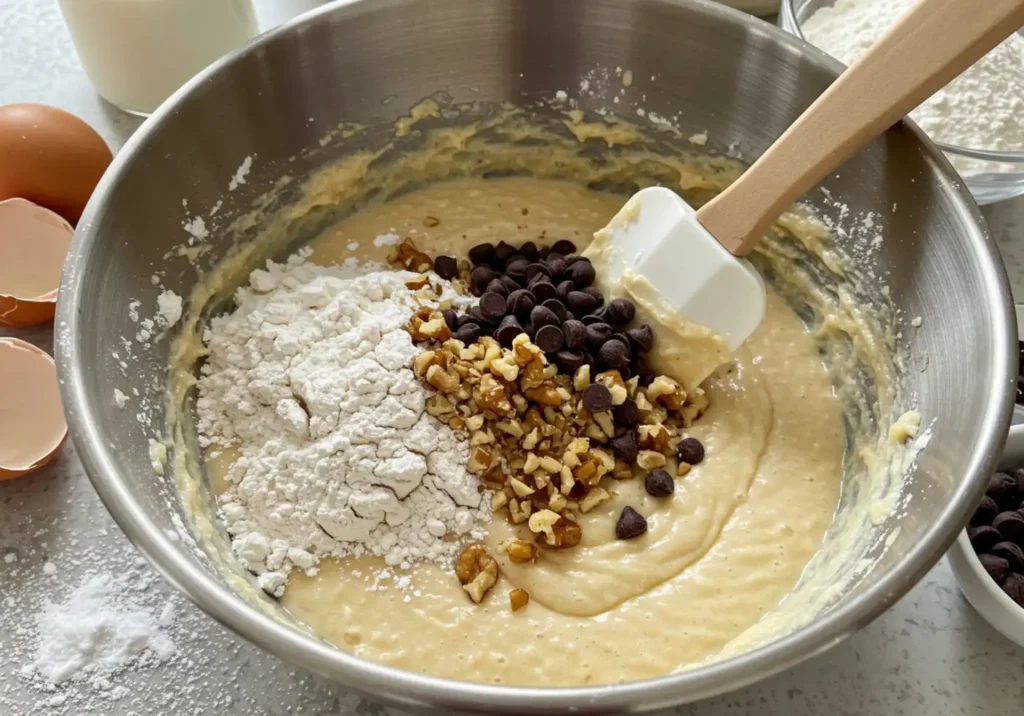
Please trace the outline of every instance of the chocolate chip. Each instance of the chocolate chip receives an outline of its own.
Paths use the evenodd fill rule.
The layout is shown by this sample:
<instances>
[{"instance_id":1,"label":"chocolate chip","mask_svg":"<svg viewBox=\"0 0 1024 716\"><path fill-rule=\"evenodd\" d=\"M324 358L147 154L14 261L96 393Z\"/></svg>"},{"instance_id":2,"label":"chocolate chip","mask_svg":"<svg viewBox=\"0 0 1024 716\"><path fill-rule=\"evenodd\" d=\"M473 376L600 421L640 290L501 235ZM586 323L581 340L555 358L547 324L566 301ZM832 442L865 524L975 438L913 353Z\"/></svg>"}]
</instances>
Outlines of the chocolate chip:
<instances>
[{"instance_id":1,"label":"chocolate chip","mask_svg":"<svg viewBox=\"0 0 1024 716\"><path fill-rule=\"evenodd\" d=\"M538 328L534 341L538 347L546 353L552 353L556 352L562 348L564 344L564 337L560 328L554 325L546 325Z\"/></svg>"},{"instance_id":2,"label":"chocolate chip","mask_svg":"<svg viewBox=\"0 0 1024 716\"><path fill-rule=\"evenodd\" d=\"M565 306L556 298L543 300L542 305L552 311L559 320L560 323L564 322L567 318Z\"/></svg>"},{"instance_id":3,"label":"chocolate chip","mask_svg":"<svg viewBox=\"0 0 1024 716\"><path fill-rule=\"evenodd\" d=\"M615 424L621 426L632 426L637 424L640 419L639 409L635 401L627 398L624 402L613 408L613 416Z\"/></svg>"},{"instance_id":4,"label":"chocolate chip","mask_svg":"<svg viewBox=\"0 0 1024 716\"><path fill-rule=\"evenodd\" d=\"M650 351L654 343L654 335L651 326L647 324L640 324L642 325L627 330L626 334L629 338L635 350L645 353Z\"/></svg>"},{"instance_id":5,"label":"chocolate chip","mask_svg":"<svg viewBox=\"0 0 1024 716\"><path fill-rule=\"evenodd\" d=\"M644 485L647 493L654 497L660 498L669 496L674 493L675 485L674 481L666 470L659 468L654 470L645 477Z\"/></svg>"},{"instance_id":6,"label":"chocolate chip","mask_svg":"<svg viewBox=\"0 0 1024 716\"><path fill-rule=\"evenodd\" d=\"M635 431L631 429L624 429L617 434L608 443L611 448L613 453L628 463L632 464L636 460L638 453L636 435Z\"/></svg>"},{"instance_id":7,"label":"chocolate chip","mask_svg":"<svg viewBox=\"0 0 1024 716\"><path fill-rule=\"evenodd\" d=\"M510 292L509 287L503 282L507 277L503 276L490 281L486 288L486 292L496 293L500 295L504 298L508 296Z\"/></svg>"},{"instance_id":8,"label":"chocolate chip","mask_svg":"<svg viewBox=\"0 0 1024 716\"><path fill-rule=\"evenodd\" d=\"M1005 473L997 472L990 479L986 492L989 497L993 498L1001 510L1005 510L1012 509L1020 499L1019 493L1017 489L1017 482L1015 478Z\"/></svg>"},{"instance_id":9,"label":"chocolate chip","mask_svg":"<svg viewBox=\"0 0 1024 716\"><path fill-rule=\"evenodd\" d=\"M473 316L467 313L459 316L458 321L458 327L460 328L468 324L473 323L478 323L477 319Z\"/></svg>"},{"instance_id":10,"label":"chocolate chip","mask_svg":"<svg viewBox=\"0 0 1024 716\"><path fill-rule=\"evenodd\" d=\"M598 350L606 343L613 333L612 327L605 323L592 323L586 326L586 344L593 350Z\"/></svg>"},{"instance_id":11,"label":"chocolate chip","mask_svg":"<svg viewBox=\"0 0 1024 716\"><path fill-rule=\"evenodd\" d=\"M679 441L676 447L676 456L679 461L694 465L700 464L703 460L705 456L705 450L703 444L697 439L690 436Z\"/></svg>"},{"instance_id":12,"label":"chocolate chip","mask_svg":"<svg viewBox=\"0 0 1024 716\"><path fill-rule=\"evenodd\" d=\"M1018 493L1024 494L1024 469L1018 469L1014 471L1013 476L1017 482L1017 489Z\"/></svg>"},{"instance_id":13,"label":"chocolate chip","mask_svg":"<svg viewBox=\"0 0 1024 716\"><path fill-rule=\"evenodd\" d=\"M495 247L489 243L481 243L471 248L468 253L468 257L473 264L489 264L492 260L495 254Z\"/></svg>"},{"instance_id":14,"label":"chocolate chip","mask_svg":"<svg viewBox=\"0 0 1024 716\"><path fill-rule=\"evenodd\" d=\"M970 522L971 526L990 525L999 511L997 504L992 498L986 495L982 499L980 504L973 515Z\"/></svg>"},{"instance_id":15,"label":"chocolate chip","mask_svg":"<svg viewBox=\"0 0 1024 716\"><path fill-rule=\"evenodd\" d=\"M576 350L564 349L559 351L555 355L555 362L564 373L573 374L579 368L587 362L582 351Z\"/></svg>"},{"instance_id":16,"label":"chocolate chip","mask_svg":"<svg viewBox=\"0 0 1024 716\"><path fill-rule=\"evenodd\" d=\"M594 281L596 277L596 272L590 261L580 256L580 260L574 262L568 266L566 273L567 277L573 281L575 285L582 289L591 285Z\"/></svg>"},{"instance_id":17,"label":"chocolate chip","mask_svg":"<svg viewBox=\"0 0 1024 716\"><path fill-rule=\"evenodd\" d=\"M539 279L530 284L529 288L533 293L538 301L543 302L552 299L556 299L557 291L553 283L548 280L543 279Z\"/></svg>"},{"instance_id":18,"label":"chocolate chip","mask_svg":"<svg viewBox=\"0 0 1024 716\"><path fill-rule=\"evenodd\" d=\"M501 315L493 316L484 312L482 308L478 305L468 309L467 313L474 318L474 321L480 324L482 329L486 332L488 324L492 327L496 325L501 317Z\"/></svg>"},{"instance_id":19,"label":"chocolate chip","mask_svg":"<svg viewBox=\"0 0 1024 716\"><path fill-rule=\"evenodd\" d=\"M548 257L551 252L551 247L544 246L539 248L538 254L538 258L542 260Z\"/></svg>"},{"instance_id":20,"label":"chocolate chip","mask_svg":"<svg viewBox=\"0 0 1024 716\"><path fill-rule=\"evenodd\" d=\"M480 326L475 323L468 323L456 330L453 335L456 339L468 346L478 341L482 334Z\"/></svg>"},{"instance_id":21,"label":"chocolate chip","mask_svg":"<svg viewBox=\"0 0 1024 716\"><path fill-rule=\"evenodd\" d=\"M632 351L633 347L628 337L623 333L613 333L608 340L616 340L622 343L622 345L626 347L627 350Z\"/></svg>"},{"instance_id":22,"label":"chocolate chip","mask_svg":"<svg viewBox=\"0 0 1024 716\"><path fill-rule=\"evenodd\" d=\"M609 340L599 347L597 357L599 362L608 367L614 369L621 368L629 364L630 356L628 347L619 340Z\"/></svg>"},{"instance_id":23,"label":"chocolate chip","mask_svg":"<svg viewBox=\"0 0 1024 716\"><path fill-rule=\"evenodd\" d=\"M529 290L525 289L519 289L511 293L506 302L506 310L516 316L521 320L525 320L529 318L530 313L535 305L535 298Z\"/></svg>"},{"instance_id":24,"label":"chocolate chip","mask_svg":"<svg viewBox=\"0 0 1024 716\"><path fill-rule=\"evenodd\" d=\"M479 307L482 314L487 318L494 320L500 319L506 312L506 300L502 295L496 292L488 291L481 296L479 303Z\"/></svg>"},{"instance_id":25,"label":"chocolate chip","mask_svg":"<svg viewBox=\"0 0 1024 716\"><path fill-rule=\"evenodd\" d=\"M1014 510L999 513L992 521L992 526L998 530L1005 540L1019 544L1024 544L1024 515Z\"/></svg>"},{"instance_id":26,"label":"chocolate chip","mask_svg":"<svg viewBox=\"0 0 1024 716\"><path fill-rule=\"evenodd\" d=\"M508 263L505 268L506 274L511 278L521 283L526 280L528 266L532 264L526 259L517 259Z\"/></svg>"},{"instance_id":27,"label":"chocolate chip","mask_svg":"<svg viewBox=\"0 0 1024 716\"><path fill-rule=\"evenodd\" d=\"M576 247L574 243L568 240L558 240L551 247L551 252L565 256L576 253Z\"/></svg>"},{"instance_id":28,"label":"chocolate chip","mask_svg":"<svg viewBox=\"0 0 1024 716\"><path fill-rule=\"evenodd\" d=\"M646 532L648 528L647 521L644 517L630 506L626 506L621 512L616 524L616 536L622 540L632 539L638 537Z\"/></svg>"},{"instance_id":29,"label":"chocolate chip","mask_svg":"<svg viewBox=\"0 0 1024 716\"><path fill-rule=\"evenodd\" d=\"M574 285L572 281L564 280L556 285L556 297L564 303L568 304L568 296L574 289Z\"/></svg>"},{"instance_id":30,"label":"chocolate chip","mask_svg":"<svg viewBox=\"0 0 1024 716\"><path fill-rule=\"evenodd\" d=\"M448 280L455 278L458 274L457 262L455 258L448 256L437 256L434 261L434 272L443 279Z\"/></svg>"},{"instance_id":31,"label":"chocolate chip","mask_svg":"<svg viewBox=\"0 0 1024 716\"><path fill-rule=\"evenodd\" d=\"M562 327L566 348L573 349L582 347L586 341L587 333L587 327L579 321L571 319L563 322Z\"/></svg>"},{"instance_id":32,"label":"chocolate chip","mask_svg":"<svg viewBox=\"0 0 1024 716\"><path fill-rule=\"evenodd\" d=\"M590 366L592 370L596 368L597 362L591 351L586 348L582 348L584 349L580 349L584 356L585 363Z\"/></svg>"},{"instance_id":33,"label":"chocolate chip","mask_svg":"<svg viewBox=\"0 0 1024 716\"><path fill-rule=\"evenodd\" d=\"M599 306L598 300L592 295L584 291L572 291L568 293L566 300L568 308L578 315L585 315L593 313Z\"/></svg>"},{"instance_id":34,"label":"chocolate chip","mask_svg":"<svg viewBox=\"0 0 1024 716\"><path fill-rule=\"evenodd\" d=\"M639 380L639 385L643 387L649 386L656 376L655 372L642 357L638 357L633 360L632 367Z\"/></svg>"},{"instance_id":35,"label":"chocolate chip","mask_svg":"<svg viewBox=\"0 0 1024 716\"><path fill-rule=\"evenodd\" d=\"M544 262L551 272L552 279L556 282L562 278L567 268L565 260L560 254L552 253Z\"/></svg>"},{"instance_id":36,"label":"chocolate chip","mask_svg":"<svg viewBox=\"0 0 1024 716\"><path fill-rule=\"evenodd\" d=\"M996 528L989 526L980 526L973 528L969 528L968 533L970 542L976 553L989 552L993 546L1003 540L1002 536Z\"/></svg>"},{"instance_id":37,"label":"chocolate chip","mask_svg":"<svg viewBox=\"0 0 1024 716\"><path fill-rule=\"evenodd\" d=\"M604 296L595 286L589 286L582 289L581 288L582 292L587 293L592 296L596 299L599 307L604 304Z\"/></svg>"},{"instance_id":38,"label":"chocolate chip","mask_svg":"<svg viewBox=\"0 0 1024 716\"><path fill-rule=\"evenodd\" d=\"M623 381L629 380L632 376L632 371L628 362L626 365L616 369L619 373Z\"/></svg>"},{"instance_id":39,"label":"chocolate chip","mask_svg":"<svg viewBox=\"0 0 1024 716\"><path fill-rule=\"evenodd\" d=\"M504 266L509 259L517 252L515 248L504 241L502 241L495 247L494 254L494 263L499 266Z\"/></svg>"},{"instance_id":40,"label":"chocolate chip","mask_svg":"<svg viewBox=\"0 0 1024 716\"><path fill-rule=\"evenodd\" d=\"M550 279L552 276L550 269L543 263L539 262L529 264L526 268L526 277L528 282L531 282L535 280L537 276L542 275Z\"/></svg>"},{"instance_id":41,"label":"chocolate chip","mask_svg":"<svg viewBox=\"0 0 1024 716\"><path fill-rule=\"evenodd\" d=\"M453 309L443 309L441 312L447 326L453 334L459 327L459 316Z\"/></svg>"},{"instance_id":42,"label":"chocolate chip","mask_svg":"<svg viewBox=\"0 0 1024 716\"><path fill-rule=\"evenodd\" d=\"M505 285L509 293L520 289L521 287L516 281L515 279L508 275L504 275L500 277L502 282Z\"/></svg>"},{"instance_id":43,"label":"chocolate chip","mask_svg":"<svg viewBox=\"0 0 1024 716\"><path fill-rule=\"evenodd\" d=\"M537 245L531 241L523 243L519 248L519 252L532 261L536 261L539 257L539 251Z\"/></svg>"},{"instance_id":44,"label":"chocolate chip","mask_svg":"<svg viewBox=\"0 0 1024 716\"><path fill-rule=\"evenodd\" d=\"M579 320L588 326L591 325L605 323L604 317L597 313L593 313L588 315L583 315Z\"/></svg>"},{"instance_id":45,"label":"chocolate chip","mask_svg":"<svg viewBox=\"0 0 1024 716\"><path fill-rule=\"evenodd\" d=\"M486 286L494 279L499 277L498 273L488 266L480 264L474 267L471 272L470 278L474 288L477 291L477 295L481 294L486 290Z\"/></svg>"},{"instance_id":46,"label":"chocolate chip","mask_svg":"<svg viewBox=\"0 0 1024 716\"><path fill-rule=\"evenodd\" d=\"M612 404L612 399L609 389L604 385L597 383L592 383L583 390L582 397L583 406L592 413L602 412L608 410Z\"/></svg>"},{"instance_id":47,"label":"chocolate chip","mask_svg":"<svg viewBox=\"0 0 1024 716\"><path fill-rule=\"evenodd\" d=\"M503 267L507 270L507 266L514 261L527 260L529 264L533 262L529 260L521 253L517 252L508 256L505 260Z\"/></svg>"},{"instance_id":48,"label":"chocolate chip","mask_svg":"<svg viewBox=\"0 0 1024 716\"><path fill-rule=\"evenodd\" d=\"M1010 574L1005 579L1001 585L1002 590L1018 605L1024 606L1024 576L1017 574Z\"/></svg>"},{"instance_id":49,"label":"chocolate chip","mask_svg":"<svg viewBox=\"0 0 1024 716\"><path fill-rule=\"evenodd\" d=\"M1007 541L1002 541L992 546L988 553L1008 561L1009 571L1019 573L1024 572L1024 551L1017 544Z\"/></svg>"},{"instance_id":50,"label":"chocolate chip","mask_svg":"<svg viewBox=\"0 0 1024 716\"><path fill-rule=\"evenodd\" d=\"M535 306L530 313L530 322L534 329L537 330L546 325L559 326L560 322L555 314L549 309L542 305L540 306Z\"/></svg>"},{"instance_id":51,"label":"chocolate chip","mask_svg":"<svg viewBox=\"0 0 1024 716\"><path fill-rule=\"evenodd\" d=\"M1009 561L991 554L981 554L977 556L983 567L992 579L998 584L1006 577L1009 571Z\"/></svg>"},{"instance_id":52,"label":"chocolate chip","mask_svg":"<svg viewBox=\"0 0 1024 716\"><path fill-rule=\"evenodd\" d=\"M606 309L605 314L610 323L617 326L623 326L631 322L635 316L635 305L627 299L620 298L614 300L609 303Z\"/></svg>"},{"instance_id":53,"label":"chocolate chip","mask_svg":"<svg viewBox=\"0 0 1024 716\"><path fill-rule=\"evenodd\" d=\"M524 331L515 316L508 315L504 317L495 332L494 336L503 347L511 349L514 339Z\"/></svg>"}]
</instances>

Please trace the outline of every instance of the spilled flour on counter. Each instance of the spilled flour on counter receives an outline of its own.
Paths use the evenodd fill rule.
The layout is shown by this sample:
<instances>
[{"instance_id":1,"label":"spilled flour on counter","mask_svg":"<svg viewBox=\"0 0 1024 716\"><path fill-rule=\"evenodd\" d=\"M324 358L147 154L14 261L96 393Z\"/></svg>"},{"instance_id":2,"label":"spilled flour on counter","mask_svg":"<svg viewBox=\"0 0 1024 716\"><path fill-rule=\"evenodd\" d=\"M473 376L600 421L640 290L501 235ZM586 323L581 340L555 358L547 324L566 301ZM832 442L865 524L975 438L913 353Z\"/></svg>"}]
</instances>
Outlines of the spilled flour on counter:
<instances>
[{"instance_id":1,"label":"spilled flour on counter","mask_svg":"<svg viewBox=\"0 0 1024 716\"><path fill-rule=\"evenodd\" d=\"M58 686L68 681L88 681L94 688L104 689L110 678L131 665L153 665L166 661L175 651L175 644L162 630L173 618L173 611L158 614L136 604L122 593L123 587L110 575L103 574L89 577L61 603L50 602L35 618L38 637L33 661L22 668L22 674L29 677L36 675L48 685Z\"/></svg>"},{"instance_id":2,"label":"spilled flour on counter","mask_svg":"<svg viewBox=\"0 0 1024 716\"><path fill-rule=\"evenodd\" d=\"M270 594L281 596L289 573L295 567L314 575L320 558L373 555L403 569L422 561L450 564L466 538L481 539L490 516L489 502L478 491L478 480L467 471L468 441L426 413L427 391L411 371L412 358L420 352L404 328L419 305L439 305L405 283L418 275L402 271L380 271L356 277L348 267L320 267L306 262L307 250L283 264L272 263L251 273L249 286L237 290L235 312L212 319L202 339L210 352L199 379L197 409L201 445L210 452L233 450L238 456L224 476L230 485L220 498L220 509L237 557L258 576L259 585ZM440 300L453 304L466 301L446 282L432 275L430 282L441 290Z\"/></svg>"}]
</instances>

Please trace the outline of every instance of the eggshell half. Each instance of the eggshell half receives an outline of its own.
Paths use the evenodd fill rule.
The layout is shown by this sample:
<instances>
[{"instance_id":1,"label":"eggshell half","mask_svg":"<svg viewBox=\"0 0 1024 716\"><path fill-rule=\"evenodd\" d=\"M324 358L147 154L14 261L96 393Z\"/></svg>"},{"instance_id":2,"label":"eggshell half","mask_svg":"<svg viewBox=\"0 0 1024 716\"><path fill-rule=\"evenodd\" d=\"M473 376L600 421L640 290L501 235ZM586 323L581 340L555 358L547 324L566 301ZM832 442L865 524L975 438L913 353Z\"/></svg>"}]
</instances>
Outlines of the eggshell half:
<instances>
[{"instance_id":1,"label":"eggshell half","mask_svg":"<svg viewBox=\"0 0 1024 716\"><path fill-rule=\"evenodd\" d=\"M73 234L71 225L57 214L24 199L17 198L0 202L0 326L24 326L38 324L52 319L63 265Z\"/></svg>"},{"instance_id":2,"label":"eggshell half","mask_svg":"<svg viewBox=\"0 0 1024 716\"><path fill-rule=\"evenodd\" d=\"M55 457L67 434L67 427L62 410L54 361L48 354L33 345L15 338L0 338L0 480L11 479L31 472L47 464Z\"/></svg>"},{"instance_id":3,"label":"eggshell half","mask_svg":"<svg viewBox=\"0 0 1024 716\"><path fill-rule=\"evenodd\" d=\"M112 153L104 141L87 123L75 116L56 108L32 102L0 106L0 200L16 197L25 198L54 211L73 224L77 222L89 198L112 159Z\"/></svg>"}]
</instances>

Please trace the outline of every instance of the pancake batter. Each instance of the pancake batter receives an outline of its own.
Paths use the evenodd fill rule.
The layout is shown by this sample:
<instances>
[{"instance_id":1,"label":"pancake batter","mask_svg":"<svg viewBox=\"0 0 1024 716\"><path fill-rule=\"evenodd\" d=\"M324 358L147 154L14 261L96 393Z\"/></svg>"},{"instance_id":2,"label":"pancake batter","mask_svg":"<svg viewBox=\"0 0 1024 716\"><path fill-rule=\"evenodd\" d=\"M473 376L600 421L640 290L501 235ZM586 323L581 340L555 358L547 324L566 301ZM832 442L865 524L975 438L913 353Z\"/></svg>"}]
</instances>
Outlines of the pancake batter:
<instances>
[{"instance_id":1,"label":"pancake batter","mask_svg":"<svg viewBox=\"0 0 1024 716\"><path fill-rule=\"evenodd\" d=\"M457 679L534 686L579 685L651 678L712 655L770 611L793 587L831 524L839 493L843 444L839 405L813 339L792 311L772 294L765 321L732 364L705 383L712 407L690 432L707 446L707 459L681 479L674 499L659 501L647 496L639 480L612 483L615 497L581 518L584 538L578 549L544 553L538 564L512 565L497 545L515 532L502 516L492 522L486 542L500 564L502 577L482 605L471 604L450 571L426 565L413 569L411 585L400 588L366 577L382 568L382 561L364 559L324 562L315 578L294 571L281 603L322 637L363 657L402 668ZM358 213L329 230L313 246L313 262L336 263L353 255L348 245L357 241L359 258L383 260L390 247L373 245L373 237L390 233L411 237L427 253L461 254L482 241L573 240L581 250L622 205L622 198L556 180L516 179L468 179L437 184ZM627 503L648 516L649 533L633 541L615 539L615 517ZM530 592L530 606L514 614L508 607L507 592L516 586ZM664 325L655 325L657 340L670 354L678 340ZM209 467L216 474L223 469L223 460Z\"/></svg>"}]
</instances>

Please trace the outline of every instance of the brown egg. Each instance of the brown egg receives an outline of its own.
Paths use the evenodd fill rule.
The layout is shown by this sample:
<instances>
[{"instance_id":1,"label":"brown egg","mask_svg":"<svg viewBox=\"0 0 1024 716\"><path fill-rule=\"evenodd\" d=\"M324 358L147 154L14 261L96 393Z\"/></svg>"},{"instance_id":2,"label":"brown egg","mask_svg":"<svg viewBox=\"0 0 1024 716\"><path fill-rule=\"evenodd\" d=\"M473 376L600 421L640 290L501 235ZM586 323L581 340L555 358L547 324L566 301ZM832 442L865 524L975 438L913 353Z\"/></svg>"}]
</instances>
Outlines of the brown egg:
<instances>
[{"instance_id":1,"label":"brown egg","mask_svg":"<svg viewBox=\"0 0 1024 716\"><path fill-rule=\"evenodd\" d=\"M60 401L55 365L53 359L39 348L15 338L0 338L0 437L0 480L11 479L33 471L52 461L66 437L67 428Z\"/></svg>"},{"instance_id":2,"label":"brown egg","mask_svg":"<svg viewBox=\"0 0 1024 716\"><path fill-rule=\"evenodd\" d=\"M73 235L73 229L62 217L25 199L17 198L0 202L0 326L26 326L44 322L53 318L58 289L64 260Z\"/></svg>"},{"instance_id":3,"label":"brown egg","mask_svg":"<svg viewBox=\"0 0 1024 716\"><path fill-rule=\"evenodd\" d=\"M84 121L62 110L39 104L24 103L0 106L0 200L21 197L54 211L73 224L77 222L91 194L112 158L110 150L99 135Z\"/></svg>"}]
</instances>

